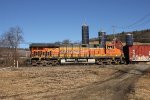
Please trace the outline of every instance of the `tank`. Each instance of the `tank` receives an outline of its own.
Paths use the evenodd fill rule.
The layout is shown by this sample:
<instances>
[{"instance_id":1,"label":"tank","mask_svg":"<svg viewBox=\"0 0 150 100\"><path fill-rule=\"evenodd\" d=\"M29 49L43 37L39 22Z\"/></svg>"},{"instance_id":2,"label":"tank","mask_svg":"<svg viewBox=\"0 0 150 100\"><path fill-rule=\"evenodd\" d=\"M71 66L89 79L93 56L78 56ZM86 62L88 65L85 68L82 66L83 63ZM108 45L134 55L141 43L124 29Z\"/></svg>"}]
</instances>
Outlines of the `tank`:
<instances>
[{"instance_id":1,"label":"tank","mask_svg":"<svg viewBox=\"0 0 150 100\"><path fill-rule=\"evenodd\" d=\"M126 45L128 46L132 46L133 44L133 35L131 34L127 34L126 37Z\"/></svg>"},{"instance_id":2,"label":"tank","mask_svg":"<svg viewBox=\"0 0 150 100\"><path fill-rule=\"evenodd\" d=\"M106 44L106 40L107 36L106 37L106 32L98 32L99 38L99 43L101 44L100 47L105 48Z\"/></svg>"},{"instance_id":3,"label":"tank","mask_svg":"<svg viewBox=\"0 0 150 100\"><path fill-rule=\"evenodd\" d=\"M99 30L98 35L99 44L101 44L101 40L102 32L100 31Z\"/></svg>"},{"instance_id":4,"label":"tank","mask_svg":"<svg viewBox=\"0 0 150 100\"><path fill-rule=\"evenodd\" d=\"M84 24L83 26L82 24L82 44L89 44L89 29L88 25Z\"/></svg>"}]
</instances>

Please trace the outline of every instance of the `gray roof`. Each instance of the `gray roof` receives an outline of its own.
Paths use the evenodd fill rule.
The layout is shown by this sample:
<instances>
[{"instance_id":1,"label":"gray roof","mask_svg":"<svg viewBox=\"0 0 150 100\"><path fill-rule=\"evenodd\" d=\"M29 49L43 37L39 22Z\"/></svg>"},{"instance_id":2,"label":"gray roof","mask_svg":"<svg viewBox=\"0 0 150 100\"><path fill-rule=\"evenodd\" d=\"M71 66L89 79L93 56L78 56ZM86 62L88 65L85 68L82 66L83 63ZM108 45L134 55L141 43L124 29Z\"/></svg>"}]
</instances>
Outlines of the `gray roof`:
<instances>
[{"instance_id":1,"label":"gray roof","mask_svg":"<svg viewBox=\"0 0 150 100\"><path fill-rule=\"evenodd\" d=\"M54 47L59 47L59 45L52 43L32 43L31 45L30 43L30 48L33 47L49 47L54 48L52 47L56 48Z\"/></svg>"}]
</instances>

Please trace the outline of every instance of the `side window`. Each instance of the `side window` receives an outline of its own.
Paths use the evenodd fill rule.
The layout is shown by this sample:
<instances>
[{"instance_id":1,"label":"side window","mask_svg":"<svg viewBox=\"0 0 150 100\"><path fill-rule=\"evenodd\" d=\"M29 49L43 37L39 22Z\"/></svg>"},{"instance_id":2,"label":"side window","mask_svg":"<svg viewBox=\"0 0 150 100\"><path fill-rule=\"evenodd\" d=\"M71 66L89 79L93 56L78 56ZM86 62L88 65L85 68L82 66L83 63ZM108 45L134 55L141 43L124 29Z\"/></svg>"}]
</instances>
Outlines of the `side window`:
<instances>
[{"instance_id":1,"label":"side window","mask_svg":"<svg viewBox=\"0 0 150 100\"><path fill-rule=\"evenodd\" d=\"M114 49L114 46L107 46L107 49Z\"/></svg>"}]
</instances>

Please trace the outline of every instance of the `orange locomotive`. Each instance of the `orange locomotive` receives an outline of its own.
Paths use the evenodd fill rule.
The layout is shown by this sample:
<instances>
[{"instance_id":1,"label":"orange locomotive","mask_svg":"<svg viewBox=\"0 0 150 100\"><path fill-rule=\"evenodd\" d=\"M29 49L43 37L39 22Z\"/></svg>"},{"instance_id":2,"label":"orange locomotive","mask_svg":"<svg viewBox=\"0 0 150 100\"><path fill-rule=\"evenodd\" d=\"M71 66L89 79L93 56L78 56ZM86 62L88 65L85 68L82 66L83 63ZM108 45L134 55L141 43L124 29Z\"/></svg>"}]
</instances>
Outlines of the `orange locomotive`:
<instances>
[{"instance_id":1,"label":"orange locomotive","mask_svg":"<svg viewBox=\"0 0 150 100\"><path fill-rule=\"evenodd\" d=\"M74 44L66 45L59 45L53 44L47 43L49 44L43 43L34 43L30 45L31 57L32 65L36 65L40 64L45 65L50 64L54 65L59 64L78 64L82 63L87 64L118 64L125 63L124 56L122 48L123 48L122 44L119 40L115 39L110 43L105 43L107 44L103 47L100 47L100 45L94 45L96 46L90 45L72 45Z\"/></svg>"}]
</instances>

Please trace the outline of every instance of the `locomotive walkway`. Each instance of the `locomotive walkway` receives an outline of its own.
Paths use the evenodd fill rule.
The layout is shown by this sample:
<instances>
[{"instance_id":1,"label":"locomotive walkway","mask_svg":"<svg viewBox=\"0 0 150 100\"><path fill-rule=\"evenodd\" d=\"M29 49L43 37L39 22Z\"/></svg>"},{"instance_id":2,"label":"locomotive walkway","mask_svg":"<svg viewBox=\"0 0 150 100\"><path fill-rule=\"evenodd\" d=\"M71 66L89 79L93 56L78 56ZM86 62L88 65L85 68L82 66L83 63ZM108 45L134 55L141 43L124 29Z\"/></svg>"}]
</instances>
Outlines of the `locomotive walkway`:
<instances>
[{"instance_id":1,"label":"locomotive walkway","mask_svg":"<svg viewBox=\"0 0 150 100\"><path fill-rule=\"evenodd\" d=\"M62 96L61 94L61 99L66 100L99 100L127 100L127 94L134 89L134 84L138 79L141 76L147 71L150 69L150 66L148 65L137 65L134 67L129 67L131 66L126 67L122 66L125 68L120 67L116 67L113 69L119 70L107 79L107 80L94 83L90 85L83 87L81 87L82 89L73 93L67 93L69 94Z\"/></svg>"}]
</instances>

